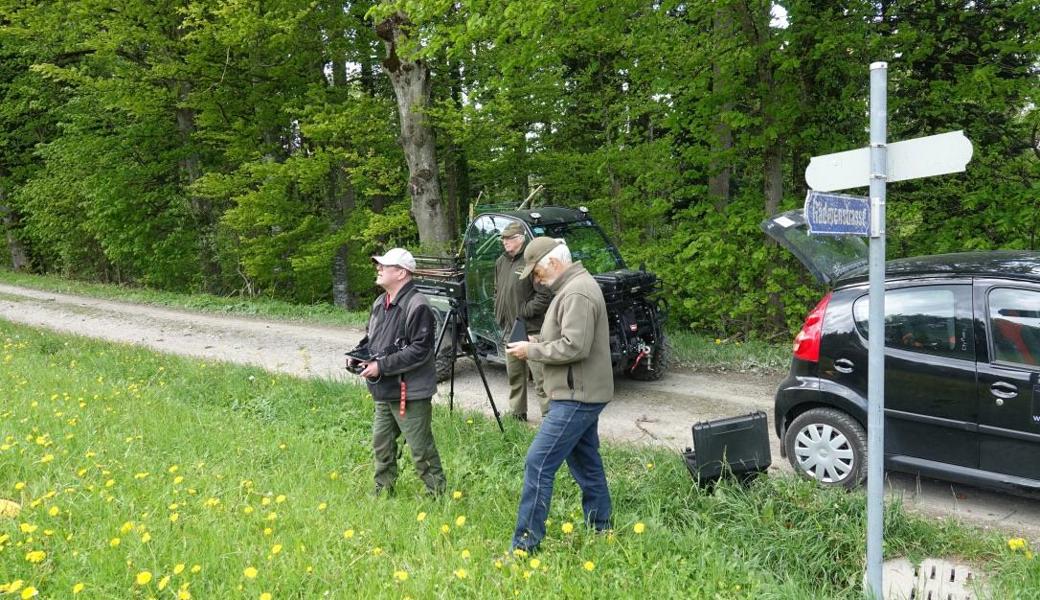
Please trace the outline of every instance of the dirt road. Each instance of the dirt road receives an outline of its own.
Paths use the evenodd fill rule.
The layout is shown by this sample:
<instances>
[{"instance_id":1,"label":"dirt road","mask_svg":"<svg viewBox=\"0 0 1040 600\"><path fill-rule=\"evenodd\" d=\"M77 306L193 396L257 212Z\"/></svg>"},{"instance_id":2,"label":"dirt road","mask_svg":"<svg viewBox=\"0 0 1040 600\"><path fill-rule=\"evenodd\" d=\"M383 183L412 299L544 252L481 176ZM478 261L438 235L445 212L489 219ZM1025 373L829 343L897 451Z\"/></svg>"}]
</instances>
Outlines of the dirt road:
<instances>
[{"instance_id":1,"label":"dirt road","mask_svg":"<svg viewBox=\"0 0 1040 600\"><path fill-rule=\"evenodd\" d=\"M354 346L362 334L359 330L198 313L40 291L0 284L0 319L90 337L145 346L159 351L252 365L297 376L347 380L353 377L343 370L343 351ZM765 410L772 426L772 396L780 377L733 373L703 373L675 370L659 381L651 383L617 379L616 395L601 417L600 432L604 438L636 444L650 444L678 450L691 444L690 428L695 422ZM995 527L1040 541L1040 502L957 485L893 474L889 480L889 492L917 511L942 516L954 516L985 527ZM472 361L459 360L455 384L455 405L491 414L490 404ZM491 366L485 370L494 399L500 411L507 409L505 373L501 367ZM780 457L778 442L772 434L773 471L791 471L785 460ZM438 402L447 403L448 385L443 384Z\"/></svg>"}]
</instances>

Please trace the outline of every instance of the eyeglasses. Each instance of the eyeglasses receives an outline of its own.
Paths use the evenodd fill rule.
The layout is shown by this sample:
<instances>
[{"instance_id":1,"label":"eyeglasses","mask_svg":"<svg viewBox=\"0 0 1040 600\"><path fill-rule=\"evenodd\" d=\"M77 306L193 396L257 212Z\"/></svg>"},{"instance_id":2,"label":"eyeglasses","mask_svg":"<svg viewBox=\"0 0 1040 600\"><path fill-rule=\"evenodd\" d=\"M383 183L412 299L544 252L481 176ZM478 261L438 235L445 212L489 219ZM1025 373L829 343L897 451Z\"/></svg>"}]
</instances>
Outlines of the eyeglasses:
<instances>
[{"instance_id":1,"label":"eyeglasses","mask_svg":"<svg viewBox=\"0 0 1040 600\"><path fill-rule=\"evenodd\" d=\"M508 236L504 236L500 239L505 240L510 240L518 238L523 236L523 234L516 234Z\"/></svg>"}]
</instances>

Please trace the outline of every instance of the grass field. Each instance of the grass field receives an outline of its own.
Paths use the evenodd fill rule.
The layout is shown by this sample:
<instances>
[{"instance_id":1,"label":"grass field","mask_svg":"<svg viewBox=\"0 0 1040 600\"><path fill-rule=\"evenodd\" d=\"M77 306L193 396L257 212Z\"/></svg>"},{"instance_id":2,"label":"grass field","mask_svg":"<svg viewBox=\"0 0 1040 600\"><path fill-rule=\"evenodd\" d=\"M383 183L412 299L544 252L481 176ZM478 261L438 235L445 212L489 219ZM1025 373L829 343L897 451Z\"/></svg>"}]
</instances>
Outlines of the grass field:
<instances>
[{"instance_id":1,"label":"grass field","mask_svg":"<svg viewBox=\"0 0 1040 600\"><path fill-rule=\"evenodd\" d=\"M370 401L363 387L275 376L260 370L160 355L144 350L48 333L0 322L0 497L21 505L20 515L0 517L0 591L14 598L346 598L859 598L865 519L863 494L820 490L810 483L783 477L762 478L748 488L723 483L712 494L695 487L678 456L663 451L605 444L604 456L615 507L615 530L598 536L581 526L580 494L568 473L560 473L542 553L517 559L506 556L520 488L523 456L533 431L512 422L501 435L492 421L436 407L434 426L451 491L440 499L429 499L406 458L395 499L371 499ZM1040 564L1018 541L910 516L894 505L886 514L887 556L954 556L975 561L994 574L995 597L1038 597Z\"/></svg>"}]
</instances>

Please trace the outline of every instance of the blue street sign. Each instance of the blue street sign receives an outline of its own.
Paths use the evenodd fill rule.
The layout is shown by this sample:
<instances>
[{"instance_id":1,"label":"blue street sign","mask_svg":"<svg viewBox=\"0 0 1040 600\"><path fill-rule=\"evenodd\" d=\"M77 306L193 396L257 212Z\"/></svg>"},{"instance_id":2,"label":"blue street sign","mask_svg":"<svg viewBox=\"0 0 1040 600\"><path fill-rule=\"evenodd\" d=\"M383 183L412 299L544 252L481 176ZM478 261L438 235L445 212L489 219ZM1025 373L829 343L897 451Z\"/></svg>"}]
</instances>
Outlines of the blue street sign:
<instances>
[{"instance_id":1,"label":"blue street sign","mask_svg":"<svg viewBox=\"0 0 1040 600\"><path fill-rule=\"evenodd\" d=\"M866 197L820 192L811 189L806 196L804 214L809 227L809 233L813 235L849 235L868 236L870 232L870 201Z\"/></svg>"}]
</instances>

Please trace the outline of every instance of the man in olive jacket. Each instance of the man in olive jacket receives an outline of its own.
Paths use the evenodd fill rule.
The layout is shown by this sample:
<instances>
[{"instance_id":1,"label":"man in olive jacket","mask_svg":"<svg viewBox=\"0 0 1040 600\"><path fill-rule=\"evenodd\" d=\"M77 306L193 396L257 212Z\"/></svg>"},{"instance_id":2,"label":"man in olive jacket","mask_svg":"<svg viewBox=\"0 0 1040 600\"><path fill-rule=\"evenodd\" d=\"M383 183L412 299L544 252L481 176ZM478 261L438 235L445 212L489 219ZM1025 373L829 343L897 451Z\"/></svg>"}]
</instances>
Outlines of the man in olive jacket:
<instances>
[{"instance_id":1,"label":"man in olive jacket","mask_svg":"<svg viewBox=\"0 0 1040 600\"><path fill-rule=\"evenodd\" d=\"M552 296L548 289L534 282L532 274L522 278L517 277L524 267L523 251L527 244L526 232L519 222L513 221L502 230L501 237L504 252L496 261L496 274L495 317L507 340L517 318L524 319L527 334L535 334L540 330L545 313ZM528 409L528 365L533 376L542 416L548 412L549 403L543 390L541 363L529 363L507 354L506 358L506 369L509 386L509 398L510 414L517 419L526 422Z\"/></svg>"},{"instance_id":2,"label":"man in olive jacket","mask_svg":"<svg viewBox=\"0 0 1040 600\"><path fill-rule=\"evenodd\" d=\"M583 512L586 525L599 531L610 528L611 501L599 448L598 417L613 395L613 374L609 344L609 329L606 306L600 287L580 262L573 263L569 249L562 241L542 237L532 241L524 251L526 265L520 278L534 273L537 281L549 287L555 295L548 308L540 334L531 341L509 344L507 352L521 359L544 363L544 385L551 407L527 453L524 478L516 526L511 544L513 550L535 551L545 534L545 521L549 512L555 474L565 460L582 491Z\"/></svg>"},{"instance_id":3,"label":"man in olive jacket","mask_svg":"<svg viewBox=\"0 0 1040 600\"><path fill-rule=\"evenodd\" d=\"M426 297L419 292L412 281L412 274L416 268L414 257L405 249L393 248L384 255L372 257L377 271L376 283L386 291L373 304L365 336L355 350L367 350L375 359L364 362L360 375L366 379L375 404L373 426L373 445L375 464L375 495L392 494L397 475L397 438L403 433L417 472L430 493L436 495L442 493L447 485L431 429L432 411L432 396L436 392L435 345L436 327L434 315ZM352 358L347 361L353 365L359 362Z\"/></svg>"}]
</instances>

